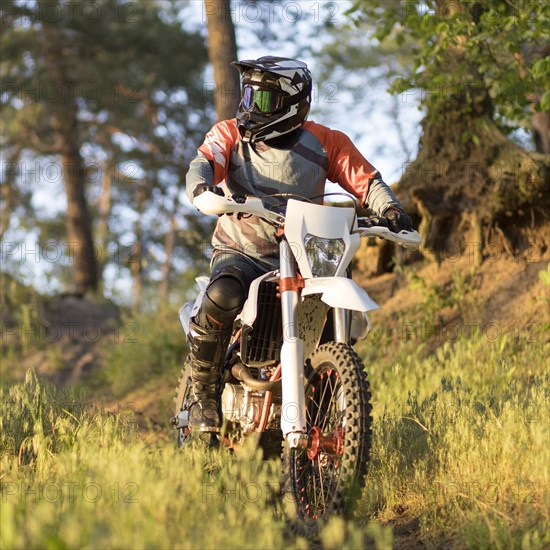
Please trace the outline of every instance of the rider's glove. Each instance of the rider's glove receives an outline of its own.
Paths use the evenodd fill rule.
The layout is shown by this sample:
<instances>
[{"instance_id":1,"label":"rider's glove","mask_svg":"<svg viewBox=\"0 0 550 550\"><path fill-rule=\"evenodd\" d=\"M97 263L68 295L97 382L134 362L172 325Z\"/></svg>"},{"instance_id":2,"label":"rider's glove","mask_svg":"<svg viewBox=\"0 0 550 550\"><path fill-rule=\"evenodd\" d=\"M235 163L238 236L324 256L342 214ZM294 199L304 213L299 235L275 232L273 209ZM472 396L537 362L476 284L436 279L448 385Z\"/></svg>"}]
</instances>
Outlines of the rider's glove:
<instances>
[{"instance_id":1,"label":"rider's glove","mask_svg":"<svg viewBox=\"0 0 550 550\"><path fill-rule=\"evenodd\" d=\"M414 230L412 223L412 219L402 210L396 206L391 206L384 211L383 216L387 219L390 230L395 233L398 233L403 230L410 231Z\"/></svg>"},{"instance_id":2,"label":"rider's glove","mask_svg":"<svg viewBox=\"0 0 550 550\"><path fill-rule=\"evenodd\" d=\"M223 190L219 187L202 183L198 185L194 188L193 195L193 199L206 191L210 191L220 196L224 196L224 194Z\"/></svg>"}]
</instances>

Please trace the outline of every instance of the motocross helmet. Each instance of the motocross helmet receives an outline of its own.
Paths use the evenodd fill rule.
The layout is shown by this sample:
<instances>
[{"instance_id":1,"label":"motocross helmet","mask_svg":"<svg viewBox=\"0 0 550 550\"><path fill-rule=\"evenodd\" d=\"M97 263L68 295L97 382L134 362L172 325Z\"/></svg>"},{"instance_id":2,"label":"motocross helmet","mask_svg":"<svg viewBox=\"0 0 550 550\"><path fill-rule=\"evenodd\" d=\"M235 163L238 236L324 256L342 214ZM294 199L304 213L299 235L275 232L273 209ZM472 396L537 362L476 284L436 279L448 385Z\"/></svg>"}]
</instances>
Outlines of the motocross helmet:
<instances>
[{"instance_id":1,"label":"motocross helmet","mask_svg":"<svg viewBox=\"0 0 550 550\"><path fill-rule=\"evenodd\" d=\"M299 128L307 118L310 108L312 84L311 74L305 63L294 59L270 56L265 56L255 60L244 60L231 63L240 71L242 79L242 95L236 116L237 126L243 141L252 143L272 139L286 134Z\"/></svg>"}]
</instances>

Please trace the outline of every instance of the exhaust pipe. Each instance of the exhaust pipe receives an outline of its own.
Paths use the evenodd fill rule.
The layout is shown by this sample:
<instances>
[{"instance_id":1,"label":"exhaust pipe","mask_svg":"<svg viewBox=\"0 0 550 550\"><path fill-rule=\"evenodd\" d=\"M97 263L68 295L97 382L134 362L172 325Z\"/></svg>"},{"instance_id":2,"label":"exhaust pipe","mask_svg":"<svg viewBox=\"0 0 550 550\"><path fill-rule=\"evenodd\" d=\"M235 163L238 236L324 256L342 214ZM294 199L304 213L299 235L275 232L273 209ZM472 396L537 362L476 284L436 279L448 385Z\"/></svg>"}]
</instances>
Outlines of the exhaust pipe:
<instances>
[{"instance_id":1,"label":"exhaust pipe","mask_svg":"<svg viewBox=\"0 0 550 550\"><path fill-rule=\"evenodd\" d=\"M252 376L248 368L241 363L236 363L231 369L232 375L237 379L243 382L248 386L253 389L261 391L271 391L280 395L281 391L281 380L267 381L258 380Z\"/></svg>"}]
</instances>

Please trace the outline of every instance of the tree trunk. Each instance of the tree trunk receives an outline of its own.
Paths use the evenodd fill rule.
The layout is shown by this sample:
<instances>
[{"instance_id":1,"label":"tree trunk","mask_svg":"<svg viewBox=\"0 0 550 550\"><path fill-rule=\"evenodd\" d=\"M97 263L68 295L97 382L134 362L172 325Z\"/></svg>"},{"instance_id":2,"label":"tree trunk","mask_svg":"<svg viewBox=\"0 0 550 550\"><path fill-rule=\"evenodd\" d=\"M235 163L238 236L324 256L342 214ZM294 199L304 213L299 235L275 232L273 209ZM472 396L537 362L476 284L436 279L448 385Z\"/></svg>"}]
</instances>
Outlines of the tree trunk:
<instances>
[{"instance_id":1,"label":"tree trunk","mask_svg":"<svg viewBox=\"0 0 550 550\"><path fill-rule=\"evenodd\" d=\"M145 182L139 182L137 194L137 209L138 217L134 225L134 229L135 241L132 247L132 251L129 258L131 272L133 283L133 308L134 312L138 312L141 308L142 298L142 290L143 286L142 282L143 260L142 228L141 221L141 216L143 212L145 201Z\"/></svg>"},{"instance_id":2,"label":"tree trunk","mask_svg":"<svg viewBox=\"0 0 550 550\"><path fill-rule=\"evenodd\" d=\"M453 93L439 97L428 105L427 115L423 122L423 133L417 158L408 167L397 186L400 195L405 195L404 203L416 205L416 214L420 215L424 241L423 254L429 259L440 258L442 251L459 248L473 250L475 264L480 264L485 244L483 238L498 221L508 220L512 239L520 233L512 230L522 224L515 213L532 211L532 216L525 216L529 221L538 215L541 220L548 205L550 194L549 184L550 162L548 157L522 149L504 136L493 122L491 99L480 78L466 82ZM450 72L463 53L461 43L446 50L443 62ZM436 2L441 13L453 15L460 3L443 1ZM475 78L476 68L472 67L471 73Z\"/></svg>"},{"instance_id":3,"label":"tree trunk","mask_svg":"<svg viewBox=\"0 0 550 550\"><path fill-rule=\"evenodd\" d=\"M2 204L0 212L0 239L3 239L3 236L9 225L12 210L13 202L12 198L13 192L13 186L12 182L8 180L8 175L5 182L3 182L1 189L1 200Z\"/></svg>"},{"instance_id":4,"label":"tree trunk","mask_svg":"<svg viewBox=\"0 0 550 550\"><path fill-rule=\"evenodd\" d=\"M544 112L537 112L533 110L532 122L535 146L538 152L546 155L550 155L550 113Z\"/></svg>"},{"instance_id":5,"label":"tree trunk","mask_svg":"<svg viewBox=\"0 0 550 550\"><path fill-rule=\"evenodd\" d=\"M14 194L16 194L14 182L19 170L18 166L21 154L22 147L16 147L14 151L8 155L8 159L5 164L4 175L4 182L2 183L0 196L1 200L0 213L0 238L1 240L9 226L15 200Z\"/></svg>"},{"instance_id":6,"label":"tree trunk","mask_svg":"<svg viewBox=\"0 0 550 550\"><path fill-rule=\"evenodd\" d=\"M429 259L438 258L446 249L467 248L475 251L477 264L481 261L481 251L487 243L480 241L482 235L499 220L503 220L513 234L513 225L517 229L521 222L515 213L533 211L533 216L541 216L548 207L550 163L548 156L528 152L510 141L501 133L487 114L469 98L462 95L430 108L423 124L423 133L417 158L408 167L398 185L399 195L409 195L405 202L416 205L416 213L421 217L424 242L423 254ZM471 107L469 115L456 107L468 103ZM531 222L531 216L526 216L525 220ZM468 229L468 233L458 229Z\"/></svg>"},{"instance_id":7,"label":"tree trunk","mask_svg":"<svg viewBox=\"0 0 550 550\"><path fill-rule=\"evenodd\" d=\"M134 312L139 312L141 308L142 298L142 252L141 229L141 225L140 221L137 221L134 226L135 242L133 243L132 252L130 259L130 267L133 284L133 297L132 308Z\"/></svg>"},{"instance_id":8,"label":"tree trunk","mask_svg":"<svg viewBox=\"0 0 550 550\"><path fill-rule=\"evenodd\" d=\"M176 214L174 211L170 217L169 223L170 227L165 236L164 246L165 256L165 260L162 267L162 279L159 288L159 302L161 306L168 304L170 274L172 259L176 239L177 225Z\"/></svg>"},{"instance_id":9,"label":"tree trunk","mask_svg":"<svg viewBox=\"0 0 550 550\"><path fill-rule=\"evenodd\" d=\"M74 262L73 277L74 293L82 295L89 291L96 291L98 287L98 273L97 254L92 237L92 227L85 194L85 178L82 159L77 144L67 144L68 148L62 155L63 176L67 198L67 223L66 221L68 239L71 247L72 261Z\"/></svg>"},{"instance_id":10,"label":"tree trunk","mask_svg":"<svg viewBox=\"0 0 550 550\"><path fill-rule=\"evenodd\" d=\"M83 295L89 291L96 291L98 284L98 270L97 259L92 236L92 225L85 193L85 179L84 164L80 152L80 138L78 124L78 109L70 85L72 80L67 76L66 59L63 48L64 41L55 23L44 22L44 45L46 53L45 58L57 85L60 87L59 99L50 105L52 116L52 127L55 133L62 164L62 172L67 198L67 208L66 227L73 265L73 290L76 294ZM58 9L60 4L55 0L47 0L43 3L45 8L52 6Z\"/></svg>"},{"instance_id":11,"label":"tree trunk","mask_svg":"<svg viewBox=\"0 0 550 550\"><path fill-rule=\"evenodd\" d=\"M529 109L531 113L531 117L533 138L537 152L548 155L550 152L550 113L546 112L536 112L535 105L540 99L540 94L534 93L530 93L526 96L529 103ZM524 80L527 75L526 64L526 60L532 61L534 59L539 60L550 56L550 45L546 44L540 48L535 44L529 43L522 45L521 52L515 52L514 57L518 64L520 77Z\"/></svg>"},{"instance_id":12,"label":"tree trunk","mask_svg":"<svg viewBox=\"0 0 550 550\"><path fill-rule=\"evenodd\" d=\"M213 67L215 84L214 93L215 108L219 120L231 119L235 117L240 99L240 81L238 71L229 64L237 59L237 51L234 26L231 18L230 5L230 0L204 0L207 21L208 39L208 52L210 61Z\"/></svg>"},{"instance_id":13,"label":"tree trunk","mask_svg":"<svg viewBox=\"0 0 550 550\"><path fill-rule=\"evenodd\" d=\"M108 252L109 230L109 218L111 207L111 167L106 162L102 179L102 188L98 206L98 210L99 216L96 235L98 243L98 268L99 288L102 293L104 289L104 269L107 262Z\"/></svg>"}]
</instances>

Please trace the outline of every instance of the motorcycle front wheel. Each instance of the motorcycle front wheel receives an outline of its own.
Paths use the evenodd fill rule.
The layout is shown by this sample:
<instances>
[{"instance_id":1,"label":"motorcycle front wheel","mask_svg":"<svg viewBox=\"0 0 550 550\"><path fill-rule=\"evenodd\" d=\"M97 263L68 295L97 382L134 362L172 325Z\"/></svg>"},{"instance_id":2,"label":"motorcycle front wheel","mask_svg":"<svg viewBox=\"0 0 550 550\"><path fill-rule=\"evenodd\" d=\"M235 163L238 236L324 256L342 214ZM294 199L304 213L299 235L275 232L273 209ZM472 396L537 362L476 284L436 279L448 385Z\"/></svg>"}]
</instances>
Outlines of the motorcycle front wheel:
<instances>
[{"instance_id":1,"label":"motorcycle front wheel","mask_svg":"<svg viewBox=\"0 0 550 550\"><path fill-rule=\"evenodd\" d=\"M360 495L367 469L372 436L371 426L372 422L369 386L364 366L351 346L343 343L331 342L321 346L312 353L305 366L306 384L305 388L307 427L310 438L309 449L292 449L284 441L282 454L283 476L282 485L284 513L292 529L298 534L308 537L318 535L319 528L331 515L349 514Z\"/></svg>"}]
</instances>

